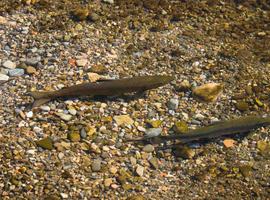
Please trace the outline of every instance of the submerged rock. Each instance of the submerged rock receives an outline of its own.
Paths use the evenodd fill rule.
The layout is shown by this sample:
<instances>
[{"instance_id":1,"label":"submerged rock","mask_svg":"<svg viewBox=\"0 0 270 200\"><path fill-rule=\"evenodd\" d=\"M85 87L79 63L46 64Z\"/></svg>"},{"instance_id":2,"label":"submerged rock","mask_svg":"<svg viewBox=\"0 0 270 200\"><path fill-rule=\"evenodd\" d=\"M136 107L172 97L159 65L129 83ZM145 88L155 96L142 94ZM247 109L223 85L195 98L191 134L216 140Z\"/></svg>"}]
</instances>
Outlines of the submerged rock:
<instances>
[{"instance_id":1,"label":"submerged rock","mask_svg":"<svg viewBox=\"0 0 270 200\"><path fill-rule=\"evenodd\" d=\"M197 87L193 89L193 95L200 99L201 100L208 102L212 102L216 101L219 96L221 95L223 89L223 85L219 83L208 83Z\"/></svg>"}]
</instances>

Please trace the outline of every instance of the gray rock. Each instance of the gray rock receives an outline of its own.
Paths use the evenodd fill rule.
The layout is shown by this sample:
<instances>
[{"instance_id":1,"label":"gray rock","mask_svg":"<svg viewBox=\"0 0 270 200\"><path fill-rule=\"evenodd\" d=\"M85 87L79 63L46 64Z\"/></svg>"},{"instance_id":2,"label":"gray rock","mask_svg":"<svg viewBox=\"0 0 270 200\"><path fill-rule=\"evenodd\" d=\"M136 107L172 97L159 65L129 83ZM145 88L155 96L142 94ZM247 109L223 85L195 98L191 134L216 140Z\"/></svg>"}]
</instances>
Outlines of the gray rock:
<instances>
[{"instance_id":1,"label":"gray rock","mask_svg":"<svg viewBox=\"0 0 270 200\"><path fill-rule=\"evenodd\" d=\"M8 76L4 74L1 74L0 72L0 81L8 81L9 80L9 76Z\"/></svg>"},{"instance_id":2,"label":"gray rock","mask_svg":"<svg viewBox=\"0 0 270 200\"><path fill-rule=\"evenodd\" d=\"M0 74L8 75L8 69L4 68L0 68Z\"/></svg>"},{"instance_id":3,"label":"gray rock","mask_svg":"<svg viewBox=\"0 0 270 200\"><path fill-rule=\"evenodd\" d=\"M95 160L94 160L91 166L92 167L92 171L97 172L101 170L101 160L97 159Z\"/></svg>"},{"instance_id":4,"label":"gray rock","mask_svg":"<svg viewBox=\"0 0 270 200\"><path fill-rule=\"evenodd\" d=\"M9 76L20 76L24 75L24 69L18 68L16 69L10 69L8 72Z\"/></svg>"},{"instance_id":5,"label":"gray rock","mask_svg":"<svg viewBox=\"0 0 270 200\"><path fill-rule=\"evenodd\" d=\"M37 57L31 57L26 59L25 63L26 65L35 66L41 61L41 57L39 56L35 56Z\"/></svg>"},{"instance_id":6,"label":"gray rock","mask_svg":"<svg viewBox=\"0 0 270 200\"><path fill-rule=\"evenodd\" d=\"M147 145L143 147L143 151L149 153L154 151L155 149L153 145L149 144L147 144Z\"/></svg>"},{"instance_id":7,"label":"gray rock","mask_svg":"<svg viewBox=\"0 0 270 200\"><path fill-rule=\"evenodd\" d=\"M82 128L80 132L80 135L82 139L85 139L87 136L87 134L84 128Z\"/></svg>"},{"instance_id":8,"label":"gray rock","mask_svg":"<svg viewBox=\"0 0 270 200\"><path fill-rule=\"evenodd\" d=\"M171 110L176 110L177 109L179 104L179 100L177 99L170 99L167 105L170 111Z\"/></svg>"},{"instance_id":9,"label":"gray rock","mask_svg":"<svg viewBox=\"0 0 270 200\"><path fill-rule=\"evenodd\" d=\"M3 67L10 69L15 69L16 67L16 63L9 60L8 60L3 63Z\"/></svg>"},{"instance_id":10,"label":"gray rock","mask_svg":"<svg viewBox=\"0 0 270 200\"><path fill-rule=\"evenodd\" d=\"M150 128L145 131L146 137L155 137L160 135L162 131L162 129L160 128Z\"/></svg>"},{"instance_id":11,"label":"gray rock","mask_svg":"<svg viewBox=\"0 0 270 200\"><path fill-rule=\"evenodd\" d=\"M61 113L56 113L56 115L60 117L62 120L66 121L70 121L72 119L72 115Z\"/></svg>"}]
</instances>

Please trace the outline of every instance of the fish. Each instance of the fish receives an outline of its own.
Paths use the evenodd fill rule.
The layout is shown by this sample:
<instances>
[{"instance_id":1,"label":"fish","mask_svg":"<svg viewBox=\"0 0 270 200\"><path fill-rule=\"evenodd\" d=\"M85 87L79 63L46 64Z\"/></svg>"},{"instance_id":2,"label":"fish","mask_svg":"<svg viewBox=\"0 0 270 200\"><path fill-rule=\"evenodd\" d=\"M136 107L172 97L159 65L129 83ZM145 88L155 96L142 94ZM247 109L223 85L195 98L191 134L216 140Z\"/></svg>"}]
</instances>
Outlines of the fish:
<instances>
[{"instance_id":1,"label":"fish","mask_svg":"<svg viewBox=\"0 0 270 200\"><path fill-rule=\"evenodd\" d=\"M125 94L125 93L142 92L162 86L174 80L173 76L161 75L156 75L154 76L141 76L129 78L110 80L103 80L98 82L92 83L84 83L64 88L54 91L34 91L29 93L34 99L32 106L32 108L37 107L50 101L55 99L62 98L72 97L93 96L117 96Z\"/></svg>"},{"instance_id":2,"label":"fish","mask_svg":"<svg viewBox=\"0 0 270 200\"><path fill-rule=\"evenodd\" d=\"M172 140L179 140L181 144L182 143L187 143L203 139L210 139L220 137L225 135L229 135L241 133L250 132L250 131L261 127L270 125L270 117L250 116L245 116L247 117L242 117L235 119L220 122L216 123L203 127L198 128L193 130L191 130L184 134L176 134L164 136L148 137L144 137L136 139L132 139L128 141L143 141L151 139L159 139L156 141L162 142Z\"/></svg>"}]
</instances>

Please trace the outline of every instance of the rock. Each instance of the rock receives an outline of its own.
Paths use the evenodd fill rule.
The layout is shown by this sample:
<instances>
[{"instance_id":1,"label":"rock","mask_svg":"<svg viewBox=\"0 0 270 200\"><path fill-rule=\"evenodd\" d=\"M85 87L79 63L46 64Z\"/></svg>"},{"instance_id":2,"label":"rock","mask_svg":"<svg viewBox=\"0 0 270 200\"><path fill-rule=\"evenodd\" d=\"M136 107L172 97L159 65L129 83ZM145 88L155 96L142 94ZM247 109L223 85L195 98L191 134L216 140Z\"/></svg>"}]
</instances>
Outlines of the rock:
<instances>
[{"instance_id":1,"label":"rock","mask_svg":"<svg viewBox=\"0 0 270 200\"><path fill-rule=\"evenodd\" d=\"M82 139L84 139L88 136L87 135L86 131L83 127L80 132L80 135Z\"/></svg>"},{"instance_id":2,"label":"rock","mask_svg":"<svg viewBox=\"0 0 270 200\"><path fill-rule=\"evenodd\" d=\"M177 99L170 99L167 105L169 110L176 110L177 109L179 104L179 100Z\"/></svg>"},{"instance_id":3,"label":"rock","mask_svg":"<svg viewBox=\"0 0 270 200\"><path fill-rule=\"evenodd\" d=\"M33 117L33 113L34 112L30 111L26 113L26 117L28 118L32 118Z\"/></svg>"},{"instance_id":4,"label":"rock","mask_svg":"<svg viewBox=\"0 0 270 200\"><path fill-rule=\"evenodd\" d=\"M5 61L2 65L4 67L10 69L15 69L16 67L16 63L9 60Z\"/></svg>"},{"instance_id":5,"label":"rock","mask_svg":"<svg viewBox=\"0 0 270 200\"><path fill-rule=\"evenodd\" d=\"M78 31L82 31L83 30L83 26L80 24L78 24L75 26L75 30ZM84 64L83 66L85 66ZM79 66L79 65L78 64L78 66Z\"/></svg>"},{"instance_id":6,"label":"rock","mask_svg":"<svg viewBox=\"0 0 270 200\"><path fill-rule=\"evenodd\" d=\"M192 90L193 95L202 100L208 102L213 102L217 100L217 99L221 94L223 89L223 85L218 83L208 83L197 87Z\"/></svg>"},{"instance_id":7,"label":"rock","mask_svg":"<svg viewBox=\"0 0 270 200\"><path fill-rule=\"evenodd\" d=\"M185 159L190 159L194 157L195 155L195 154L194 150L190 148L187 146L177 146L176 150L174 152L177 157L181 157Z\"/></svg>"},{"instance_id":8,"label":"rock","mask_svg":"<svg viewBox=\"0 0 270 200\"><path fill-rule=\"evenodd\" d=\"M73 11L73 15L77 20L82 21L87 19L85 18L87 18L89 14L89 10L86 8L78 8Z\"/></svg>"},{"instance_id":9,"label":"rock","mask_svg":"<svg viewBox=\"0 0 270 200\"><path fill-rule=\"evenodd\" d=\"M223 142L223 143L226 148L230 148L234 146L236 142L235 140L231 139L225 139Z\"/></svg>"},{"instance_id":10,"label":"rock","mask_svg":"<svg viewBox=\"0 0 270 200\"><path fill-rule=\"evenodd\" d=\"M242 111L246 111L250 108L249 107L248 103L247 103L243 101L239 101L235 104L237 105L235 105L238 110L244 112Z\"/></svg>"},{"instance_id":11,"label":"rock","mask_svg":"<svg viewBox=\"0 0 270 200\"><path fill-rule=\"evenodd\" d=\"M85 65L89 62L88 61L87 59L78 59L77 61L76 59L76 64L78 67L82 67L87 66Z\"/></svg>"},{"instance_id":12,"label":"rock","mask_svg":"<svg viewBox=\"0 0 270 200\"><path fill-rule=\"evenodd\" d=\"M4 68L0 68L0 74L7 75L8 75L8 69Z\"/></svg>"},{"instance_id":13,"label":"rock","mask_svg":"<svg viewBox=\"0 0 270 200\"><path fill-rule=\"evenodd\" d=\"M183 121L178 121L177 123L176 121L173 127L173 131L178 134L182 134L187 132L188 130L188 125Z\"/></svg>"},{"instance_id":14,"label":"rock","mask_svg":"<svg viewBox=\"0 0 270 200\"><path fill-rule=\"evenodd\" d=\"M129 115L117 115L119 116L114 116L113 118L118 126L123 125L132 125L134 123L133 119L131 119Z\"/></svg>"},{"instance_id":15,"label":"rock","mask_svg":"<svg viewBox=\"0 0 270 200\"><path fill-rule=\"evenodd\" d=\"M103 2L111 4L115 3L114 2L114 0L103 0Z\"/></svg>"},{"instance_id":16,"label":"rock","mask_svg":"<svg viewBox=\"0 0 270 200\"><path fill-rule=\"evenodd\" d=\"M249 165L242 165L244 166L240 166L239 169L242 175L247 178L251 176L252 172L252 167Z\"/></svg>"},{"instance_id":17,"label":"rock","mask_svg":"<svg viewBox=\"0 0 270 200\"><path fill-rule=\"evenodd\" d=\"M72 115L61 113L56 113L56 115L60 117L62 120L66 121L70 121L72 119Z\"/></svg>"},{"instance_id":18,"label":"rock","mask_svg":"<svg viewBox=\"0 0 270 200\"><path fill-rule=\"evenodd\" d=\"M111 166L113 167L110 167L109 171L111 172L109 173L116 174L118 170L117 169L115 166Z\"/></svg>"},{"instance_id":19,"label":"rock","mask_svg":"<svg viewBox=\"0 0 270 200\"><path fill-rule=\"evenodd\" d=\"M153 157L149 160L149 162L154 169L158 169L159 167L159 160L157 158Z\"/></svg>"},{"instance_id":20,"label":"rock","mask_svg":"<svg viewBox=\"0 0 270 200\"><path fill-rule=\"evenodd\" d=\"M36 69L34 67L30 66L29 66L27 67L26 68L26 73L30 75L35 74L37 73Z\"/></svg>"},{"instance_id":21,"label":"rock","mask_svg":"<svg viewBox=\"0 0 270 200\"><path fill-rule=\"evenodd\" d=\"M9 76L8 76L4 74L1 74L0 72L0 81L8 81L9 80Z\"/></svg>"},{"instance_id":22,"label":"rock","mask_svg":"<svg viewBox=\"0 0 270 200\"><path fill-rule=\"evenodd\" d=\"M51 138L49 137L43 139L42 140L36 141L37 146L41 147L45 149L52 150L53 148L53 142Z\"/></svg>"},{"instance_id":23,"label":"rock","mask_svg":"<svg viewBox=\"0 0 270 200\"><path fill-rule=\"evenodd\" d=\"M140 165L138 165L136 169L137 176L138 174L141 178L143 176L144 172L144 167Z\"/></svg>"},{"instance_id":24,"label":"rock","mask_svg":"<svg viewBox=\"0 0 270 200\"><path fill-rule=\"evenodd\" d=\"M179 85L180 86L176 86L175 89L179 92L185 92L190 90L191 89L191 85L189 81L187 80L182 81Z\"/></svg>"},{"instance_id":25,"label":"rock","mask_svg":"<svg viewBox=\"0 0 270 200\"><path fill-rule=\"evenodd\" d=\"M257 147L259 151L259 153L263 156L267 158L270 158L270 142L264 141L262 140L257 142Z\"/></svg>"},{"instance_id":26,"label":"rock","mask_svg":"<svg viewBox=\"0 0 270 200\"><path fill-rule=\"evenodd\" d=\"M105 66L101 65L95 65L91 67L90 70L92 72L100 74L103 74L109 71L107 69Z\"/></svg>"},{"instance_id":27,"label":"rock","mask_svg":"<svg viewBox=\"0 0 270 200\"><path fill-rule=\"evenodd\" d=\"M39 56L35 56L37 57L30 57L26 59L25 64L31 66L37 66L37 64L41 61L41 57Z\"/></svg>"},{"instance_id":28,"label":"rock","mask_svg":"<svg viewBox=\"0 0 270 200\"><path fill-rule=\"evenodd\" d=\"M94 12L93 12L89 15L89 19L93 22L94 22L98 21L100 17L99 16L99 15Z\"/></svg>"},{"instance_id":29,"label":"rock","mask_svg":"<svg viewBox=\"0 0 270 200\"><path fill-rule=\"evenodd\" d=\"M43 105L41 107L40 105L40 109L43 111L48 112L50 111L50 107L49 106L45 106Z\"/></svg>"},{"instance_id":30,"label":"rock","mask_svg":"<svg viewBox=\"0 0 270 200\"><path fill-rule=\"evenodd\" d=\"M145 196L138 194L134 195L132 195L127 198L127 200L143 200L148 199L143 197Z\"/></svg>"},{"instance_id":31,"label":"rock","mask_svg":"<svg viewBox=\"0 0 270 200\"><path fill-rule=\"evenodd\" d=\"M13 76L13 77L17 76L21 76L24 75L24 69L18 68L16 69L10 69L8 72L9 76Z\"/></svg>"},{"instance_id":32,"label":"rock","mask_svg":"<svg viewBox=\"0 0 270 200\"><path fill-rule=\"evenodd\" d=\"M104 186L106 187L110 187L110 186L113 182L112 178L106 178L104 181Z\"/></svg>"},{"instance_id":33,"label":"rock","mask_svg":"<svg viewBox=\"0 0 270 200\"><path fill-rule=\"evenodd\" d=\"M95 82L100 79L100 75L99 74L90 72L91 73L87 73L88 78L90 81L91 82Z\"/></svg>"},{"instance_id":34,"label":"rock","mask_svg":"<svg viewBox=\"0 0 270 200\"><path fill-rule=\"evenodd\" d=\"M160 135L162 131L162 129L160 128L149 128L148 130L147 128L145 132L146 136L147 137L155 137Z\"/></svg>"},{"instance_id":35,"label":"rock","mask_svg":"<svg viewBox=\"0 0 270 200\"><path fill-rule=\"evenodd\" d=\"M73 142L79 142L81 138L80 133L77 131L72 131L72 132L68 134L68 139Z\"/></svg>"},{"instance_id":36,"label":"rock","mask_svg":"<svg viewBox=\"0 0 270 200\"><path fill-rule=\"evenodd\" d=\"M8 23L6 22L8 22L6 18L2 16L0 16L0 25L4 25Z\"/></svg>"},{"instance_id":37,"label":"rock","mask_svg":"<svg viewBox=\"0 0 270 200\"><path fill-rule=\"evenodd\" d=\"M155 149L153 145L149 144L148 144L143 147L143 151L149 153L154 151Z\"/></svg>"},{"instance_id":38,"label":"rock","mask_svg":"<svg viewBox=\"0 0 270 200\"><path fill-rule=\"evenodd\" d=\"M97 159L95 159L92 164L92 166L91 164L92 171L97 172L101 170L101 160Z\"/></svg>"},{"instance_id":39,"label":"rock","mask_svg":"<svg viewBox=\"0 0 270 200\"><path fill-rule=\"evenodd\" d=\"M73 107L72 106L68 106L68 111L71 115L75 116L77 114L77 110Z\"/></svg>"},{"instance_id":40,"label":"rock","mask_svg":"<svg viewBox=\"0 0 270 200\"><path fill-rule=\"evenodd\" d=\"M145 122L152 128L157 128L161 126L162 122L161 120L149 120Z\"/></svg>"}]
</instances>

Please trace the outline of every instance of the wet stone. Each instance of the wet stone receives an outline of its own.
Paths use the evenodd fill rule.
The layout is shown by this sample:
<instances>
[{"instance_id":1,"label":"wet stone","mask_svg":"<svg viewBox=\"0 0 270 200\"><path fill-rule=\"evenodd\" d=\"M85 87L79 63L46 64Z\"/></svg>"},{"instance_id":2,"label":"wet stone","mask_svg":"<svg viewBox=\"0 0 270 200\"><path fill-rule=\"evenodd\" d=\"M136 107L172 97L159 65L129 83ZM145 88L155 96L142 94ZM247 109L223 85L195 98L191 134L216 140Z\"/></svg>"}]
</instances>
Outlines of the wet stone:
<instances>
[{"instance_id":1,"label":"wet stone","mask_svg":"<svg viewBox=\"0 0 270 200\"><path fill-rule=\"evenodd\" d=\"M97 159L95 159L92 163L91 165L92 171L97 172L101 170L101 160Z\"/></svg>"},{"instance_id":2,"label":"wet stone","mask_svg":"<svg viewBox=\"0 0 270 200\"><path fill-rule=\"evenodd\" d=\"M176 110L177 109L179 104L179 100L177 99L170 99L168 103L168 109L171 110Z\"/></svg>"},{"instance_id":3,"label":"wet stone","mask_svg":"<svg viewBox=\"0 0 270 200\"><path fill-rule=\"evenodd\" d=\"M16 63L9 60L5 61L2 65L4 67L10 69L15 69L16 67Z\"/></svg>"},{"instance_id":4,"label":"wet stone","mask_svg":"<svg viewBox=\"0 0 270 200\"><path fill-rule=\"evenodd\" d=\"M240 111L246 111L250 108L249 107L248 103L247 103L243 101L238 101L235 106L236 106L236 108Z\"/></svg>"},{"instance_id":5,"label":"wet stone","mask_svg":"<svg viewBox=\"0 0 270 200\"><path fill-rule=\"evenodd\" d=\"M154 151L155 149L153 145L149 144L143 147L143 151L149 153Z\"/></svg>"},{"instance_id":6,"label":"wet stone","mask_svg":"<svg viewBox=\"0 0 270 200\"><path fill-rule=\"evenodd\" d=\"M24 75L24 69L16 68L18 69L10 69L8 72L9 76L11 76L15 77L16 76L20 76Z\"/></svg>"},{"instance_id":7,"label":"wet stone","mask_svg":"<svg viewBox=\"0 0 270 200\"><path fill-rule=\"evenodd\" d=\"M188 125L183 121L178 121L177 123L176 121L173 127L174 132L178 134L186 133L188 130Z\"/></svg>"},{"instance_id":8,"label":"wet stone","mask_svg":"<svg viewBox=\"0 0 270 200\"><path fill-rule=\"evenodd\" d=\"M51 138L49 137L43 139L42 140L36 141L37 146L41 147L45 149L52 150L53 148L53 142Z\"/></svg>"},{"instance_id":9,"label":"wet stone","mask_svg":"<svg viewBox=\"0 0 270 200\"><path fill-rule=\"evenodd\" d=\"M162 129L160 128L149 128L148 130L147 128L145 132L146 136L147 137L155 137L160 135L162 131Z\"/></svg>"}]
</instances>

